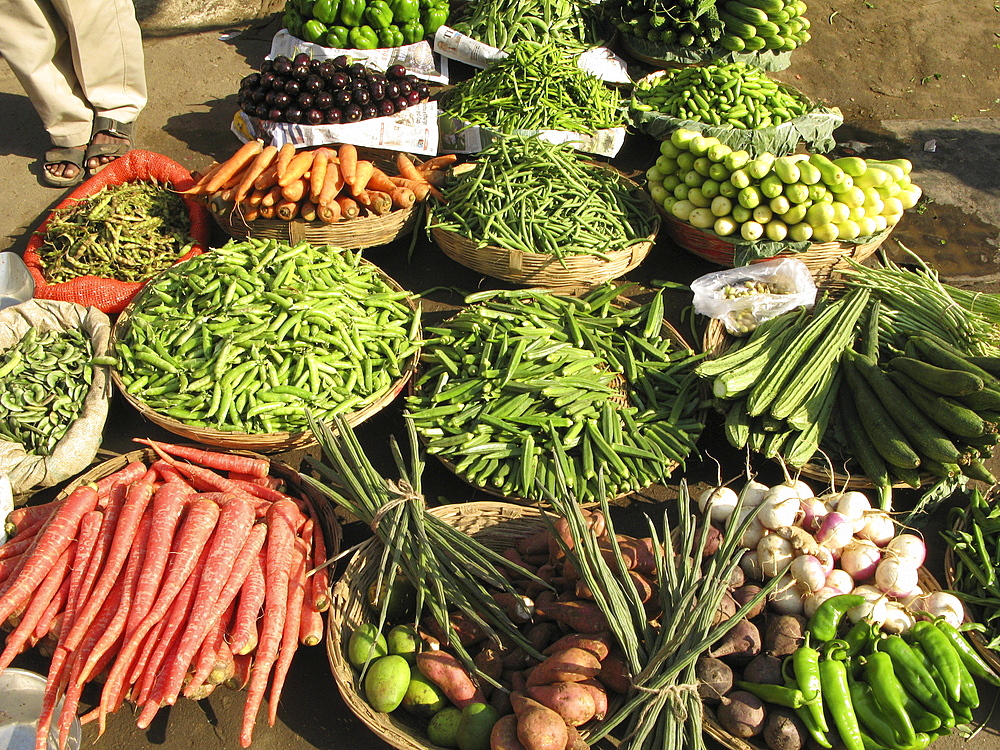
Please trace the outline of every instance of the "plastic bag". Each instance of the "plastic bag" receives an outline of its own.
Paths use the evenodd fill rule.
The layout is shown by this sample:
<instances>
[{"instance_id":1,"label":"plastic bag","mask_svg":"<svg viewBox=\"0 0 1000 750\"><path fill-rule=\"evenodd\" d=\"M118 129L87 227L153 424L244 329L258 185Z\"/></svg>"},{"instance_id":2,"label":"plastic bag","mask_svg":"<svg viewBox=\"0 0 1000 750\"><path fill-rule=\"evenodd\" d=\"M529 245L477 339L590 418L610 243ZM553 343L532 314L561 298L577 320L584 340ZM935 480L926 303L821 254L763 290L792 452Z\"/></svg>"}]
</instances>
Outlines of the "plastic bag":
<instances>
[{"instance_id":1,"label":"plastic bag","mask_svg":"<svg viewBox=\"0 0 1000 750\"><path fill-rule=\"evenodd\" d=\"M691 283L695 312L722 321L730 335L743 336L753 330L760 322L800 307L812 308L818 290L808 267L801 261L791 258L782 258L705 274Z\"/></svg>"},{"instance_id":2,"label":"plastic bag","mask_svg":"<svg viewBox=\"0 0 1000 750\"><path fill-rule=\"evenodd\" d=\"M92 463L103 440L103 433L109 407L111 391L107 366L96 366L81 412L58 442L50 455L42 456L27 453L21 443L0 439L0 475L8 474L15 495L26 493L33 489L51 486L80 473ZM90 338L94 356L108 355L110 345L111 325L109 317L94 307L85 307L69 302L36 299L0 311L0 352L15 345L29 328L34 327L41 332L79 328Z\"/></svg>"}]
</instances>

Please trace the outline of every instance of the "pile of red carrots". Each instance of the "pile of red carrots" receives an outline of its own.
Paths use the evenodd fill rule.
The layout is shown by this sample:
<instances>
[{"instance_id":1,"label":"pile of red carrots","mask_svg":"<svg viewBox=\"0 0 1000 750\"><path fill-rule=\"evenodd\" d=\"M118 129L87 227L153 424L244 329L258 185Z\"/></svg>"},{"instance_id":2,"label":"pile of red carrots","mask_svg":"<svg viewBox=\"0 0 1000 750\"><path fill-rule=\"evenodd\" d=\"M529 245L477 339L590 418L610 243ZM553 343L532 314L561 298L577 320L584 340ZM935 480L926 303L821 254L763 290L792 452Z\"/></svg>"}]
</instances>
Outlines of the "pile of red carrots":
<instances>
[{"instance_id":1,"label":"pile of red carrots","mask_svg":"<svg viewBox=\"0 0 1000 750\"><path fill-rule=\"evenodd\" d=\"M16 509L6 521L16 532L0 549L0 619L12 626L0 657L0 670L6 668L18 653L34 645L47 644L52 654L36 745L43 750L59 699L66 698L58 717L59 747L64 747L86 682L103 679L100 703L81 719L98 721L103 734L106 716L127 700L138 706L138 727L146 728L160 707L173 704L179 695L202 699L219 683L248 688L240 740L242 748L250 745L258 711L267 693L269 725L274 723L281 690L297 644L317 645L323 638L322 612L329 604L326 546L319 518L309 502L283 493L267 459L214 452L138 439L156 451L149 461L135 461L95 483L78 487L62 500Z\"/></svg>"}]
</instances>

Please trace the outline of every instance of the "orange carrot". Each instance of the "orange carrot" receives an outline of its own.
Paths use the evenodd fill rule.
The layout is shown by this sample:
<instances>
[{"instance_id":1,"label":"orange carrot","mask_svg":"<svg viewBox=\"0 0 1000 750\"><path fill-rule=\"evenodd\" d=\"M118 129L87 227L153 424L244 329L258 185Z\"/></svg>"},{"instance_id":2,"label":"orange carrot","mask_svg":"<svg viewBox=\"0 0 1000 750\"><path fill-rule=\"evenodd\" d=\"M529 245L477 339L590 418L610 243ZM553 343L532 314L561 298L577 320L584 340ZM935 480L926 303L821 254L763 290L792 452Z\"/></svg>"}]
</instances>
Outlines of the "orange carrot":
<instances>
[{"instance_id":1,"label":"orange carrot","mask_svg":"<svg viewBox=\"0 0 1000 750\"><path fill-rule=\"evenodd\" d=\"M418 171L414 164L405 153L399 152L396 157L396 161L397 170L400 176L406 179L422 182L426 181L424 175Z\"/></svg>"},{"instance_id":2,"label":"orange carrot","mask_svg":"<svg viewBox=\"0 0 1000 750\"><path fill-rule=\"evenodd\" d=\"M293 182L302 178L310 168L314 157L314 152L309 150L304 150L295 155L286 166L284 170L279 169L278 178L278 184L285 188Z\"/></svg>"},{"instance_id":3,"label":"orange carrot","mask_svg":"<svg viewBox=\"0 0 1000 750\"><path fill-rule=\"evenodd\" d=\"M329 204L319 204L317 207L317 216L322 222L330 224L341 220L341 208L335 199Z\"/></svg>"},{"instance_id":4,"label":"orange carrot","mask_svg":"<svg viewBox=\"0 0 1000 750\"><path fill-rule=\"evenodd\" d=\"M266 219L270 220L275 218L275 212L274 205L273 204L269 205L262 205L258 210L258 215L260 219Z\"/></svg>"},{"instance_id":5,"label":"orange carrot","mask_svg":"<svg viewBox=\"0 0 1000 750\"><path fill-rule=\"evenodd\" d=\"M317 205L311 201L307 200L301 203L299 209L299 216L306 221L316 221L317 217Z\"/></svg>"},{"instance_id":6,"label":"orange carrot","mask_svg":"<svg viewBox=\"0 0 1000 750\"><path fill-rule=\"evenodd\" d=\"M428 159L421 163L416 165L417 171L422 172L445 169L453 165L457 160L457 154L451 153L436 156Z\"/></svg>"},{"instance_id":7,"label":"orange carrot","mask_svg":"<svg viewBox=\"0 0 1000 750\"><path fill-rule=\"evenodd\" d=\"M281 633L279 649L275 663L268 703L268 725L272 726L276 723L279 701L283 686L299 640L301 618L305 599L306 581L305 577L308 546L304 539L299 537L294 540L292 555L291 572L288 587L285 622Z\"/></svg>"},{"instance_id":8,"label":"orange carrot","mask_svg":"<svg viewBox=\"0 0 1000 750\"><path fill-rule=\"evenodd\" d=\"M325 179L326 171L328 166L330 151L326 147L322 147L316 150L310 170L310 183L309 198L314 203L318 202L319 198Z\"/></svg>"},{"instance_id":9,"label":"orange carrot","mask_svg":"<svg viewBox=\"0 0 1000 750\"><path fill-rule=\"evenodd\" d=\"M275 183L268 191L261 200L260 209L261 210L265 208L272 209L272 215L273 213L273 208L278 201L282 198L281 192L282 188Z\"/></svg>"},{"instance_id":10,"label":"orange carrot","mask_svg":"<svg viewBox=\"0 0 1000 750\"><path fill-rule=\"evenodd\" d=\"M371 176L368 181L367 188L378 190L388 193L397 186L392 182L387 174L376 166L373 165L373 171Z\"/></svg>"},{"instance_id":11,"label":"orange carrot","mask_svg":"<svg viewBox=\"0 0 1000 750\"><path fill-rule=\"evenodd\" d=\"M262 189L254 188L246 198L245 203L249 209L256 209L260 204L267 192L267 189Z\"/></svg>"},{"instance_id":12,"label":"orange carrot","mask_svg":"<svg viewBox=\"0 0 1000 750\"><path fill-rule=\"evenodd\" d=\"M306 195L309 189L309 181L305 178L299 178L281 188L281 195L284 200L296 203L302 200Z\"/></svg>"},{"instance_id":13,"label":"orange carrot","mask_svg":"<svg viewBox=\"0 0 1000 750\"><path fill-rule=\"evenodd\" d=\"M359 197L366 188L371 177L374 171L374 165L369 160L359 160L356 165L354 178L350 185L352 196Z\"/></svg>"},{"instance_id":14,"label":"orange carrot","mask_svg":"<svg viewBox=\"0 0 1000 750\"><path fill-rule=\"evenodd\" d=\"M286 169L289 163L296 154L296 150L295 145L289 142L284 144L279 148L279 152L275 163L276 169L276 176L280 176Z\"/></svg>"},{"instance_id":15,"label":"orange carrot","mask_svg":"<svg viewBox=\"0 0 1000 750\"><path fill-rule=\"evenodd\" d=\"M299 204L295 201L284 199L275 204L275 218L285 221L291 221L297 216L299 208Z\"/></svg>"},{"instance_id":16,"label":"orange carrot","mask_svg":"<svg viewBox=\"0 0 1000 750\"><path fill-rule=\"evenodd\" d=\"M366 191L368 201L366 204L376 215L381 216L385 215L391 212L393 206L393 202L389 194L379 191L371 190Z\"/></svg>"},{"instance_id":17,"label":"orange carrot","mask_svg":"<svg viewBox=\"0 0 1000 750\"><path fill-rule=\"evenodd\" d=\"M335 199L335 201L340 207L341 216L346 219L352 219L357 217L360 212L360 208L355 200L348 196L341 196Z\"/></svg>"},{"instance_id":18,"label":"orange carrot","mask_svg":"<svg viewBox=\"0 0 1000 750\"><path fill-rule=\"evenodd\" d=\"M399 208L410 208L416 201L416 197L413 191L406 187L396 186L390 182L392 188L389 193L393 206Z\"/></svg>"},{"instance_id":19,"label":"orange carrot","mask_svg":"<svg viewBox=\"0 0 1000 750\"><path fill-rule=\"evenodd\" d=\"M342 144L338 151L338 156L340 163L340 170L343 175L343 179L348 185L352 185L354 181L356 167L358 162L358 154L356 146L349 144Z\"/></svg>"},{"instance_id":20,"label":"orange carrot","mask_svg":"<svg viewBox=\"0 0 1000 750\"><path fill-rule=\"evenodd\" d=\"M178 193L191 195L204 193L204 187L221 166L220 162L214 161L202 172L193 172L192 175L195 181L193 185L187 189Z\"/></svg>"},{"instance_id":21,"label":"orange carrot","mask_svg":"<svg viewBox=\"0 0 1000 750\"><path fill-rule=\"evenodd\" d=\"M398 187L405 187L410 189L414 193L416 201L422 202L436 189L426 181L416 181L401 177L394 176L390 176L390 180Z\"/></svg>"},{"instance_id":22,"label":"orange carrot","mask_svg":"<svg viewBox=\"0 0 1000 750\"><path fill-rule=\"evenodd\" d=\"M278 167L276 163L271 163L254 181L254 189L264 191L268 190L277 183Z\"/></svg>"},{"instance_id":23,"label":"orange carrot","mask_svg":"<svg viewBox=\"0 0 1000 750\"><path fill-rule=\"evenodd\" d=\"M277 156L278 149L275 145L264 146L247 168L243 170L241 179L237 185L234 195L234 202L240 202L246 196L253 186L255 180L267 169Z\"/></svg>"},{"instance_id":24,"label":"orange carrot","mask_svg":"<svg viewBox=\"0 0 1000 750\"><path fill-rule=\"evenodd\" d=\"M344 184L344 178L341 165L335 163L331 160L328 164L324 178L324 182L319 195L315 202L319 205L329 205L341 190Z\"/></svg>"},{"instance_id":25,"label":"orange carrot","mask_svg":"<svg viewBox=\"0 0 1000 750\"><path fill-rule=\"evenodd\" d=\"M249 208L243 212L242 217L245 222L249 223L257 219L260 215L259 208L253 207L255 208Z\"/></svg>"},{"instance_id":26,"label":"orange carrot","mask_svg":"<svg viewBox=\"0 0 1000 750\"><path fill-rule=\"evenodd\" d=\"M227 160L214 173L205 185L204 192L212 193L222 188L263 150L263 140L257 139L244 144Z\"/></svg>"}]
</instances>

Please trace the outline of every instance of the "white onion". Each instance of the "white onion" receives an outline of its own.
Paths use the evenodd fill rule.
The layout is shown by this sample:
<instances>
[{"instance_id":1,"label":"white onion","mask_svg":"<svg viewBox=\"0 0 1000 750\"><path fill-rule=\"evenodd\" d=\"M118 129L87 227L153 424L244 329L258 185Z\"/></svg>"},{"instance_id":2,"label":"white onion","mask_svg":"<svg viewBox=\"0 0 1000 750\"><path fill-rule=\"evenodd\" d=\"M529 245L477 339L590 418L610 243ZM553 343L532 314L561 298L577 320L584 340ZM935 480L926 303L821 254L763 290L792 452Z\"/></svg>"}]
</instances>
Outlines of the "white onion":
<instances>
[{"instance_id":1,"label":"white onion","mask_svg":"<svg viewBox=\"0 0 1000 750\"><path fill-rule=\"evenodd\" d=\"M759 564L764 578L771 578L775 576L791 561L794 554L794 549L791 542L777 535L768 535L759 540L757 549Z\"/></svg>"},{"instance_id":2,"label":"white onion","mask_svg":"<svg viewBox=\"0 0 1000 750\"><path fill-rule=\"evenodd\" d=\"M827 575L824 586L838 591L841 593L850 593L857 585L855 580L847 571L840 569L834 569Z\"/></svg>"},{"instance_id":3,"label":"white onion","mask_svg":"<svg viewBox=\"0 0 1000 750\"><path fill-rule=\"evenodd\" d=\"M935 591L917 599L916 608L934 616L941 616L950 624L957 628L961 626L965 618L964 606L960 599L950 593L942 591Z\"/></svg>"},{"instance_id":4,"label":"white onion","mask_svg":"<svg viewBox=\"0 0 1000 750\"><path fill-rule=\"evenodd\" d=\"M856 532L856 536L871 541L879 547L884 547L895 537L895 526L890 516L884 512L876 512L866 515L866 523L860 530Z\"/></svg>"},{"instance_id":5,"label":"white onion","mask_svg":"<svg viewBox=\"0 0 1000 750\"><path fill-rule=\"evenodd\" d=\"M856 533L866 525L866 514L872 510L871 504L867 496L860 492L856 491L848 491L841 494L837 502L835 510L853 521L853 532Z\"/></svg>"},{"instance_id":6,"label":"white onion","mask_svg":"<svg viewBox=\"0 0 1000 750\"><path fill-rule=\"evenodd\" d=\"M765 528L772 530L783 528L794 525L800 511L801 500L791 489L780 485L771 489L764 498L760 506L759 512L757 517Z\"/></svg>"},{"instance_id":7,"label":"white onion","mask_svg":"<svg viewBox=\"0 0 1000 750\"><path fill-rule=\"evenodd\" d=\"M807 617L811 617L820 604L828 599L841 594L845 592L826 587L823 587L817 591L807 593L802 597L803 607L803 612Z\"/></svg>"},{"instance_id":8,"label":"white onion","mask_svg":"<svg viewBox=\"0 0 1000 750\"><path fill-rule=\"evenodd\" d=\"M820 527L823 519L830 511L819 497L812 497L800 500L800 510L802 514L799 525L811 533L815 533Z\"/></svg>"},{"instance_id":9,"label":"white onion","mask_svg":"<svg viewBox=\"0 0 1000 750\"><path fill-rule=\"evenodd\" d=\"M840 550L853 538L853 523L842 514L835 511L830 513L824 518L821 526L815 535L818 543L832 550Z\"/></svg>"},{"instance_id":10,"label":"white onion","mask_svg":"<svg viewBox=\"0 0 1000 750\"><path fill-rule=\"evenodd\" d=\"M866 581L872 577L882 557L882 551L870 540L858 538L854 538L841 550L840 566L857 581Z\"/></svg>"},{"instance_id":11,"label":"white onion","mask_svg":"<svg viewBox=\"0 0 1000 750\"><path fill-rule=\"evenodd\" d=\"M887 614L886 607L887 600L885 594L873 585L863 585L855 588L851 593L860 595L865 599L865 603L846 611L847 617L855 623L862 619L867 619L879 625L884 621Z\"/></svg>"},{"instance_id":12,"label":"white onion","mask_svg":"<svg viewBox=\"0 0 1000 750\"><path fill-rule=\"evenodd\" d=\"M740 494L742 495L744 505L748 507L755 507L761 503L771 488L767 485L757 481L751 480L745 485Z\"/></svg>"},{"instance_id":13,"label":"white onion","mask_svg":"<svg viewBox=\"0 0 1000 750\"><path fill-rule=\"evenodd\" d=\"M918 584L919 575L917 566L908 561L895 558L886 558L881 561L876 568L874 578L875 586L893 598L901 598L909 595Z\"/></svg>"},{"instance_id":14,"label":"white onion","mask_svg":"<svg viewBox=\"0 0 1000 750\"><path fill-rule=\"evenodd\" d=\"M711 522L722 525L730 520L738 500L738 496L735 491L728 487L720 486L710 488L701 493L698 498L698 507L702 514L710 514Z\"/></svg>"},{"instance_id":15,"label":"white onion","mask_svg":"<svg viewBox=\"0 0 1000 750\"><path fill-rule=\"evenodd\" d=\"M799 555L791 562L790 573L797 587L804 592L814 592L824 587L826 583L827 576L823 566L817 558L811 555Z\"/></svg>"},{"instance_id":16,"label":"white onion","mask_svg":"<svg viewBox=\"0 0 1000 750\"><path fill-rule=\"evenodd\" d=\"M887 555L906 562L912 562L915 568L922 565L926 556L926 545L920 537L913 534L904 533L895 537L886 545Z\"/></svg>"},{"instance_id":17,"label":"white onion","mask_svg":"<svg viewBox=\"0 0 1000 750\"><path fill-rule=\"evenodd\" d=\"M904 606L897 602L889 601L886 605L886 616L882 624L882 629L890 633L904 633L912 627L915 621L912 615L908 612Z\"/></svg>"},{"instance_id":18,"label":"white onion","mask_svg":"<svg viewBox=\"0 0 1000 750\"><path fill-rule=\"evenodd\" d=\"M762 582L763 578L759 561L759 557L756 549L746 550L740 560L740 566L748 579Z\"/></svg>"},{"instance_id":19,"label":"white onion","mask_svg":"<svg viewBox=\"0 0 1000 750\"><path fill-rule=\"evenodd\" d=\"M772 609L782 614L803 614L803 604L800 592L796 589L790 575L786 575L781 578L777 588L772 595L769 601Z\"/></svg>"}]
</instances>

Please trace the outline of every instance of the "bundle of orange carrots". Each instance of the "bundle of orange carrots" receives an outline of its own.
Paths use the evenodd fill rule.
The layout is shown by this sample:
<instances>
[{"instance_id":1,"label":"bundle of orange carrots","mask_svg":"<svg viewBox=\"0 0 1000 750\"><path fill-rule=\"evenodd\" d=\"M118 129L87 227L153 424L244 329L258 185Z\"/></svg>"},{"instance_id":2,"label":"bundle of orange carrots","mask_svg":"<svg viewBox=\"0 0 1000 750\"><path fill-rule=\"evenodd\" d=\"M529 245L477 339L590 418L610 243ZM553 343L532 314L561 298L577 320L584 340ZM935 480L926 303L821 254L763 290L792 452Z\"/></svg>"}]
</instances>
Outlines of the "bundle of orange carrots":
<instances>
[{"instance_id":1,"label":"bundle of orange carrots","mask_svg":"<svg viewBox=\"0 0 1000 750\"><path fill-rule=\"evenodd\" d=\"M268 722L273 725L284 680L298 643L316 645L323 637L322 611L329 606L329 578L325 569L326 546L319 518L307 501L283 493L267 459L216 452L138 439L156 451L150 461L135 461L95 483L80 486L62 500L15 509L6 520L13 535L0 549L0 619L12 627L0 656L0 671L27 647L47 645L52 656L35 747L44 748L59 699L66 698L57 719L60 749L64 747L86 682L103 679L100 703L81 720L97 720L102 734L107 714L127 700L137 705L139 728L146 728L160 707L173 704L179 695L195 699L206 697L218 683L248 689L240 745L249 747L258 711L268 690Z\"/></svg>"},{"instance_id":2,"label":"bundle of orange carrots","mask_svg":"<svg viewBox=\"0 0 1000 750\"><path fill-rule=\"evenodd\" d=\"M266 145L258 139L246 143L230 158L207 169L186 193L205 197L210 209L219 214L231 213L247 222L260 218L267 219L319 221L330 223L371 215L382 216L395 210L408 208L432 194L440 197L439 187L445 176L445 170L457 160L454 154L442 155L418 164L401 152L395 157L396 175L387 174L370 160L359 158L358 149L352 144L299 150L289 142L282 146Z\"/></svg>"}]
</instances>

